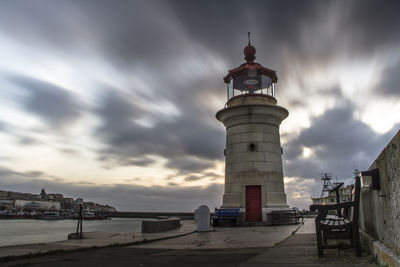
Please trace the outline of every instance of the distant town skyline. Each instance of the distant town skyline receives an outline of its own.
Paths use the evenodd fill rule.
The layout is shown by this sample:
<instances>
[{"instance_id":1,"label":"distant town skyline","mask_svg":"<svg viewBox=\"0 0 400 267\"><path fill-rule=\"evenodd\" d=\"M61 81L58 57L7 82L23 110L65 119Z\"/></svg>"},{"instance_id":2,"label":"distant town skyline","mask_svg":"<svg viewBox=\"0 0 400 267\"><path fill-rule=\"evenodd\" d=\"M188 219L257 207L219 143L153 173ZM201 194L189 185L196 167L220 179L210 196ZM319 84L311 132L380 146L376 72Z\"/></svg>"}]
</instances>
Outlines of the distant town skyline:
<instances>
[{"instance_id":1,"label":"distant town skyline","mask_svg":"<svg viewBox=\"0 0 400 267\"><path fill-rule=\"evenodd\" d=\"M252 32L252 43L257 50L255 61L277 71L276 97L279 104L289 110L289 116L281 126L285 187L289 205L307 209L312 202L310 196L319 194L321 189L320 173L329 171L340 180L350 181L353 168L367 169L400 127L400 32L399 1L182 1L120 1L50 1L30 2L0 1L0 47L2 54L0 65L0 190L36 193L42 189L113 206L122 211L192 211L203 203L212 208L221 206L223 193L225 130L214 114L226 103L226 88L222 78L233 68L244 62L243 49L247 43L247 32Z\"/></svg>"},{"instance_id":2,"label":"distant town skyline","mask_svg":"<svg viewBox=\"0 0 400 267\"><path fill-rule=\"evenodd\" d=\"M81 206L86 210L90 210L97 213L106 212L116 212L115 208L103 203L95 203L90 201L86 201L82 198L78 198L74 199L59 193L46 193L44 187L40 192L40 194L36 193L17 192L0 190L0 212L6 213L8 215L15 215L19 213L26 213L23 215L28 215L31 211L40 212L51 210L61 210L64 212L79 212L80 206Z\"/></svg>"}]
</instances>

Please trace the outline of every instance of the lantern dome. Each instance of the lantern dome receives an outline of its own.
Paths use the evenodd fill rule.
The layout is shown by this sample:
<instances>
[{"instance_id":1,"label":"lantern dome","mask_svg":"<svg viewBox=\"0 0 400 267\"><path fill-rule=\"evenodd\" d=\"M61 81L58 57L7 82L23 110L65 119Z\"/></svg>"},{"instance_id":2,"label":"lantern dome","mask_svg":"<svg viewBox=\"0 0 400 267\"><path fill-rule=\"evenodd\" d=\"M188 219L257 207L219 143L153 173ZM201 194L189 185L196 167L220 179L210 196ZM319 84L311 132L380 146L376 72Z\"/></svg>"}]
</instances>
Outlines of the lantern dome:
<instances>
[{"instance_id":1,"label":"lantern dome","mask_svg":"<svg viewBox=\"0 0 400 267\"><path fill-rule=\"evenodd\" d=\"M277 79L276 71L270 69L262 66L261 64L254 62L255 58L256 51L255 47L251 45L250 40L250 32L249 34L249 42L247 46L243 50L245 57L246 62L240 65L239 67L229 70L228 74L224 77L224 81L227 85L228 91L228 99L229 99L236 95L249 94L261 94L268 95L274 97L274 83L277 83L278 77Z\"/></svg>"}]
</instances>

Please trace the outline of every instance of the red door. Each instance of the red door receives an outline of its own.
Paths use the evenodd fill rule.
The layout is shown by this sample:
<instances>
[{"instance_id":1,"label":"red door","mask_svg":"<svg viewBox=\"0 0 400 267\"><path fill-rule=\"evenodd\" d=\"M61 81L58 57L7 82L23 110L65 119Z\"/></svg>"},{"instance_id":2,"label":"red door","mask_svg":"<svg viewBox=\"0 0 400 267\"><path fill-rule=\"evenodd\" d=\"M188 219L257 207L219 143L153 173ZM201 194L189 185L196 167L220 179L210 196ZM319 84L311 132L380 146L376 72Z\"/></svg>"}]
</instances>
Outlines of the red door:
<instances>
[{"instance_id":1,"label":"red door","mask_svg":"<svg viewBox=\"0 0 400 267\"><path fill-rule=\"evenodd\" d=\"M249 222L258 222L262 221L262 216L261 195L261 186L246 186L246 221Z\"/></svg>"}]
</instances>

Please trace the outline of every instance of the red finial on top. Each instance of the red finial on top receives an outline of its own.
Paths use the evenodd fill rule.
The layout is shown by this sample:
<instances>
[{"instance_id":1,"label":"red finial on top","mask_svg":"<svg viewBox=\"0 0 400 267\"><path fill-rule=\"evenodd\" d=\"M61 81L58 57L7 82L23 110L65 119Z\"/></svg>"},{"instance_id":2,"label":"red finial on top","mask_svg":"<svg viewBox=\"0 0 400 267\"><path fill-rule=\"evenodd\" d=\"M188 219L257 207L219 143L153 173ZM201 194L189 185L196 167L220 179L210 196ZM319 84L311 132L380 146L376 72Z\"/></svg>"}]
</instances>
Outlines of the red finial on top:
<instances>
[{"instance_id":1,"label":"red finial on top","mask_svg":"<svg viewBox=\"0 0 400 267\"><path fill-rule=\"evenodd\" d=\"M248 62L253 62L256 57L255 58L256 51L255 47L252 46L250 42L250 32L248 32L248 47L247 45L244 49L245 60Z\"/></svg>"}]
</instances>

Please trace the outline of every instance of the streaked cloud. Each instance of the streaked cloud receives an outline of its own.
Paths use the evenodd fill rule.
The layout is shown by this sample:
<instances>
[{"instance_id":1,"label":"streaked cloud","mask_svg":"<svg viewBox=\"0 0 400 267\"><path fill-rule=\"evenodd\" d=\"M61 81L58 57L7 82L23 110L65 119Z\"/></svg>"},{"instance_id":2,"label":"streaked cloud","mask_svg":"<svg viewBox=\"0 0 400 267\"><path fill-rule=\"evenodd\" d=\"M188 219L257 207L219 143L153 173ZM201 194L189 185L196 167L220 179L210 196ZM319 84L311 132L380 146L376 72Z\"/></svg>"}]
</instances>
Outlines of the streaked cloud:
<instances>
[{"instance_id":1,"label":"streaked cloud","mask_svg":"<svg viewBox=\"0 0 400 267\"><path fill-rule=\"evenodd\" d=\"M2 189L37 191L39 187L48 186L50 191L58 191L110 202L122 209L138 210L155 209L157 203L164 203L163 210L192 209L207 199L209 206L219 206L222 195L225 129L214 117L217 110L223 107L226 100L226 88L221 79L228 70L243 63L242 49L247 44L247 31L252 32L252 42L257 50L257 61L278 72L277 100L291 112L281 126L287 194L291 205L305 207L319 187L319 171L331 170L342 179L348 178L353 166L366 169L400 125L399 79L398 74L400 58L399 5L398 1L257 1L190 1L119 1L111 3L103 0L94 2L54 1L28 2L8 1L0 3L0 46L3 56L0 65L0 141L2 145L0 156L4 163ZM36 176L28 175L31 169L41 173ZM48 177L62 177L57 182ZM181 207L183 200L192 203Z\"/></svg>"},{"instance_id":2,"label":"streaked cloud","mask_svg":"<svg viewBox=\"0 0 400 267\"><path fill-rule=\"evenodd\" d=\"M56 85L30 77L18 76L12 76L8 79L17 86L26 91L27 95L26 99L22 99L23 105L27 112L38 116L53 129L62 128L72 123L80 117L80 111L82 107L77 98L67 90Z\"/></svg>"},{"instance_id":3,"label":"streaked cloud","mask_svg":"<svg viewBox=\"0 0 400 267\"><path fill-rule=\"evenodd\" d=\"M219 184L210 184L206 186L194 186L182 187L176 183L172 183L168 186L155 186L149 187L137 185L121 184L116 183L112 184L100 184L84 182L70 182L66 179L60 179L41 172L35 171L21 173L6 168L0 167L0 187L16 191L31 192L38 194L40 193L41 188L45 187L47 192L58 192L64 194L64 196L77 198L82 197L87 201L94 201L100 203L112 205L117 207L123 211L192 211L202 204L208 205L211 208L221 205L220 195L223 193L223 185Z\"/></svg>"}]
</instances>

